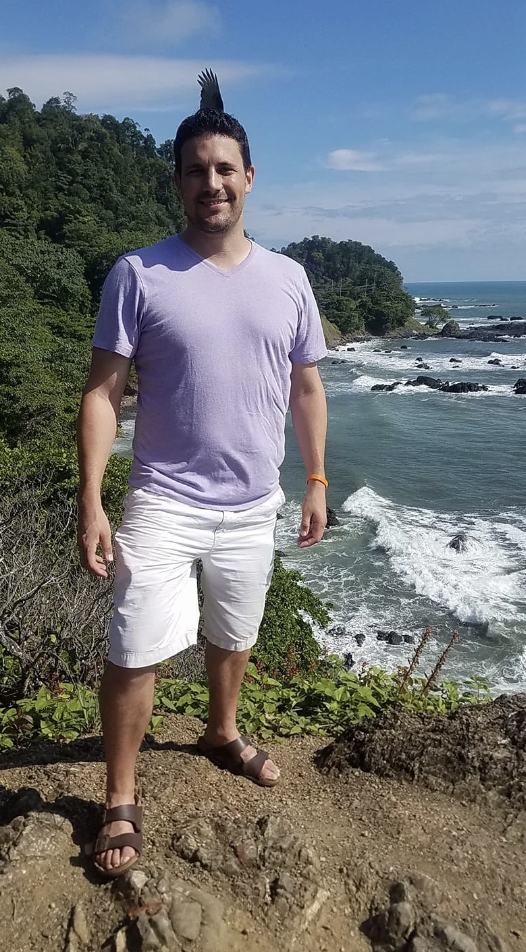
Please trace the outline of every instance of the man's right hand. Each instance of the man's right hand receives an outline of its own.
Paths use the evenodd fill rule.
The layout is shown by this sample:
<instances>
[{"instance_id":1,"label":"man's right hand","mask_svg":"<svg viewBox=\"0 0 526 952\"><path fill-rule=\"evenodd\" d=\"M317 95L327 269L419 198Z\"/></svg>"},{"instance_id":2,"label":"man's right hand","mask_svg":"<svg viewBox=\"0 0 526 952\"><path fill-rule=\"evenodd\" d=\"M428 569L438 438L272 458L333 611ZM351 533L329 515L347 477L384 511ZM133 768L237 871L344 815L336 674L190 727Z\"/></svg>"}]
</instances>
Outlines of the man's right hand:
<instances>
[{"instance_id":1,"label":"man's right hand","mask_svg":"<svg viewBox=\"0 0 526 952\"><path fill-rule=\"evenodd\" d=\"M110 525L101 505L88 508L79 502L78 534L77 539L81 562L82 566L95 576L106 578L108 574L106 563L113 562L113 556ZM98 554L99 545L102 555Z\"/></svg>"}]
</instances>

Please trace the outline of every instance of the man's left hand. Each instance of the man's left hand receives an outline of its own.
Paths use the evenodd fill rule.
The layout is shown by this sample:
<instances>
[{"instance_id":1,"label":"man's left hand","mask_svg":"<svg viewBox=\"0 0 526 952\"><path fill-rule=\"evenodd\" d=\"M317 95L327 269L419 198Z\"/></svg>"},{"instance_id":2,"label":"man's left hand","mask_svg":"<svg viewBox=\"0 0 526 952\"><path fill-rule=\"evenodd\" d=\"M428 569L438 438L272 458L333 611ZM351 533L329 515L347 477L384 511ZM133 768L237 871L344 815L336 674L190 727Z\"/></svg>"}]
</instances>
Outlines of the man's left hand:
<instances>
[{"instance_id":1,"label":"man's left hand","mask_svg":"<svg viewBox=\"0 0 526 952\"><path fill-rule=\"evenodd\" d=\"M302 518L298 542L298 546L302 548L309 547L321 541L326 524L327 519L325 486L317 480L308 483L308 489L302 505Z\"/></svg>"}]
</instances>

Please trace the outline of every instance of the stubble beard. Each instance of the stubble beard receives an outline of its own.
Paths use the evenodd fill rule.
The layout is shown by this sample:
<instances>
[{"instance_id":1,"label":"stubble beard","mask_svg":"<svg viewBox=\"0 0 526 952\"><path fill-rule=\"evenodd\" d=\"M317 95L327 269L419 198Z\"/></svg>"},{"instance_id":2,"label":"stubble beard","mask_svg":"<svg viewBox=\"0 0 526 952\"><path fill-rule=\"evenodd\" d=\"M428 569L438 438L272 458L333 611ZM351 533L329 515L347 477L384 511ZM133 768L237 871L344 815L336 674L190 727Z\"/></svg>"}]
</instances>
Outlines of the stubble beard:
<instances>
[{"instance_id":1,"label":"stubble beard","mask_svg":"<svg viewBox=\"0 0 526 952\"><path fill-rule=\"evenodd\" d=\"M221 215L216 218L207 218L196 215L192 215L186 212L188 223L202 233L207 234L225 234L234 229L237 225L241 217L243 210L243 205L235 205L229 204L225 216Z\"/></svg>"}]
</instances>

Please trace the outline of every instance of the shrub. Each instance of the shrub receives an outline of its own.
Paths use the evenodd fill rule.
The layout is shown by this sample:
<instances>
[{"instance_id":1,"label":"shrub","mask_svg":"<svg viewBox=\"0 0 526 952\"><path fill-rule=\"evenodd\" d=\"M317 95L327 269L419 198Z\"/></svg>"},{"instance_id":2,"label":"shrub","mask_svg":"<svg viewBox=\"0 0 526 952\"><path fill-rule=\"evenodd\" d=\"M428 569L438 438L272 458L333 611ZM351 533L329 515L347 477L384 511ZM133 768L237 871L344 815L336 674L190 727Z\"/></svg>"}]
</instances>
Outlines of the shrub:
<instances>
[{"instance_id":1,"label":"shrub","mask_svg":"<svg viewBox=\"0 0 526 952\"><path fill-rule=\"evenodd\" d=\"M252 651L251 660L257 664L258 670L280 679L289 679L299 674L305 675L317 667L320 654L320 647L313 634L310 622L305 615L325 628L330 618L327 608L318 597L304 583L300 573L285 569L280 559L276 557L272 582L267 595L265 611L257 642Z\"/></svg>"}]
</instances>

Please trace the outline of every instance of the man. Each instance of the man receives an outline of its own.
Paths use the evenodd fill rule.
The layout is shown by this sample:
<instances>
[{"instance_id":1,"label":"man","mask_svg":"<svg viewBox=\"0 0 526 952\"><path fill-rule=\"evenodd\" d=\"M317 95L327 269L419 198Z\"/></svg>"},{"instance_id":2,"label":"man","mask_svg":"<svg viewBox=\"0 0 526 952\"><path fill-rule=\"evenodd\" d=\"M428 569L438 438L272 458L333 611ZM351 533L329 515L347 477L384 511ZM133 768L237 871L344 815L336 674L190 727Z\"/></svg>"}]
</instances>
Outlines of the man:
<instances>
[{"instance_id":1,"label":"man","mask_svg":"<svg viewBox=\"0 0 526 952\"><path fill-rule=\"evenodd\" d=\"M245 131L233 117L214 109L203 109L182 122L174 143L176 183L188 218L184 233L121 257L106 279L95 333L92 366L79 414L78 438L81 479L79 494L79 545L83 566L95 575L106 577L106 563L113 560L110 527L101 505L100 486L115 434L120 404L132 359L136 363L139 385L133 464L123 523L116 535L115 610L110 629L110 650L99 696L107 765L106 813L99 837L87 850L102 875L118 876L140 856L142 816L134 798L136 758L152 712L155 665L195 642L198 618L195 564L201 558L207 667L210 695L209 718L198 748L212 761L267 787L276 784L280 772L263 751L257 751L237 732L236 711L240 687L261 620L273 566L276 513L283 501L278 468L284 456L284 426L289 397L293 423L308 477L298 544L305 548L321 540L326 519L324 464L326 402L316 363L326 352L318 311L303 268L289 258L267 251L244 237L243 206L255 178Z\"/></svg>"}]
</instances>

